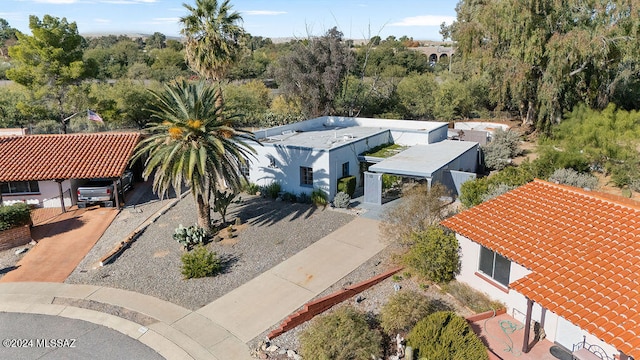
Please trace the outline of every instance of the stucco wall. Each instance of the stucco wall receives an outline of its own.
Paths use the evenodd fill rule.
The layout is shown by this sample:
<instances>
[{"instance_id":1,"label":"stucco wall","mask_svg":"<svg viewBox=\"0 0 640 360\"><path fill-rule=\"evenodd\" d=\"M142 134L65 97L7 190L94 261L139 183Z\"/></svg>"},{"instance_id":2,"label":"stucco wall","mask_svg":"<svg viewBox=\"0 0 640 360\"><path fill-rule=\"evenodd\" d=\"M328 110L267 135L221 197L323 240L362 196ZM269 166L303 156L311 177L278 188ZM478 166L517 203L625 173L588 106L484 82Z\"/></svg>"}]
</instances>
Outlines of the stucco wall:
<instances>
[{"instance_id":1,"label":"stucco wall","mask_svg":"<svg viewBox=\"0 0 640 360\"><path fill-rule=\"evenodd\" d=\"M480 245L456 233L461 250L462 258L462 265L461 272L457 279L486 294L493 299L503 302L507 308L507 313L520 322L525 323L527 299L520 293L492 283L477 275L479 261ZM577 327L571 336L567 336L567 324L561 325L558 315L543 308L535 302L532 311L532 321L536 321L542 324L546 334L546 339L552 342L561 339L561 344L572 351L572 345L581 342L585 335L587 343L600 346L611 356L618 353L614 348ZM511 261L510 283L529 275L531 271Z\"/></svg>"},{"instance_id":2,"label":"stucco wall","mask_svg":"<svg viewBox=\"0 0 640 360\"><path fill-rule=\"evenodd\" d=\"M39 193L31 193L11 195L5 194L2 195L4 205L10 205L16 202L24 202L26 203L44 207L59 207L60 205L58 183L54 181L38 181ZM62 188L65 195L65 206L71 206L73 201L73 191L71 191L71 182L65 179L62 183ZM70 194L72 197L68 198Z\"/></svg>"}]
</instances>

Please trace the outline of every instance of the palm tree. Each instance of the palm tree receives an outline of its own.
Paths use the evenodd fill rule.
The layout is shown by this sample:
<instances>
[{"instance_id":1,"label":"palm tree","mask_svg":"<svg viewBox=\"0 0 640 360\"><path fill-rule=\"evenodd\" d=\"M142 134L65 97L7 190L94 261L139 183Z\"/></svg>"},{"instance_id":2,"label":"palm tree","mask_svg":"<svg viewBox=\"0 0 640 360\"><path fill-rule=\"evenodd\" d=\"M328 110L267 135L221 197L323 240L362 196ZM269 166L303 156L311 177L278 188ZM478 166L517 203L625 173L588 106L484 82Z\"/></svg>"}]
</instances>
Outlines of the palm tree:
<instances>
[{"instance_id":1,"label":"palm tree","mask_svg":"<svg viewBox=\"0 0 640 360\"><path fill-rule=\"evenodd\" d=\"M223 183L228 187L236 190L240 188L244 178L239 168L255 152L248 142L256 141L252 133L234 128L231 118L222 119L220 109L217 104L220 91L215 87L203 81L196 83L189 83L183 80L165 85L164 92L151 92L155 101L155 108L151 109L152 117L157 120L148 125L149 136L142 141L135 150L134 159L146 158L143 174L145 179L154 174L153 190L163 197L172 187L179 191L183 183L191 188L197 206L198 218L198 225L211 232L211 196L215 189Z\"/></svg>"},{"instance_id":2,"label":"palm tree","mask_svg":"<svg viewBox=\"0 0 640 360\"><path fill-rule=\"evenodd\" d=\"M195 0L195 7L186 4L182 5L191 12L186 16L180 18L183 28L180 33L186 37L185 53L187 62L193 70L207 80L219 81L224 78L229 68L239 57L242 49L241 41L245 35L244 29L238 23L243 20L239 13L232 10L229 0L225 0L218 6L218 0Z\"/></svg>"}]
</instances>

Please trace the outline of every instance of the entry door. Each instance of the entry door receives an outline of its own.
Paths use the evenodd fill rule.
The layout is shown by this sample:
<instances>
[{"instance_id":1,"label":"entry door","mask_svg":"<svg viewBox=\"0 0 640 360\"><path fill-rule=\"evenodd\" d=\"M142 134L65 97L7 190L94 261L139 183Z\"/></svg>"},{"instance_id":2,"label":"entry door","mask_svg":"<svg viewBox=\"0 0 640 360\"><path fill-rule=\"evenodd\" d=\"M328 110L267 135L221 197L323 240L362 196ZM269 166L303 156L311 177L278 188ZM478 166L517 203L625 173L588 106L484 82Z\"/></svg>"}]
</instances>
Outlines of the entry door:
<instances>
[{"instance_id":1,"label":"entry door","mask_svg":"<svg viewBox=\"0 0 640 360\"><path fill-rule=\"evenodd\" d=\"M582 330L578 327L569 322L563 318L559 317L557 325L556 337L555 341L569 350L572 351L574 345L583 341L583 334Z\"/></svg>"}]
</instances>

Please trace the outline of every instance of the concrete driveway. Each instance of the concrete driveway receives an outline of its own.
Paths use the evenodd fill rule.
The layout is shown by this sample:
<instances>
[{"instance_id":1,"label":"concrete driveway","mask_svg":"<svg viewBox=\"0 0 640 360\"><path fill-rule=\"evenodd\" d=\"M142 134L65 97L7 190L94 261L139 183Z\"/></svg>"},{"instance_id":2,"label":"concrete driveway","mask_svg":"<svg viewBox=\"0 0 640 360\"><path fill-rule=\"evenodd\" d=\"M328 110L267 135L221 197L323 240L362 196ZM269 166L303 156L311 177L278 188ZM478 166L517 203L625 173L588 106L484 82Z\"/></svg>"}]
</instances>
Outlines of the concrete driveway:
<instances>
[{"instance_id":1,"label":"concrete driveway","mask_svg":"<svg viewBox=\"0 0 640 360\"><path fill-rule=\"evenodd\" d=\"M37 243L16 265L15 269L7 273L1 278L0 282L25 282L29 281L46 282L62 282L67 278L107 229L118 213L115 208L101 208L97 206L83 209L72 209L65 213L59 215L44 224L32 227L32 237Z\"/></svg>"}]
</instances>

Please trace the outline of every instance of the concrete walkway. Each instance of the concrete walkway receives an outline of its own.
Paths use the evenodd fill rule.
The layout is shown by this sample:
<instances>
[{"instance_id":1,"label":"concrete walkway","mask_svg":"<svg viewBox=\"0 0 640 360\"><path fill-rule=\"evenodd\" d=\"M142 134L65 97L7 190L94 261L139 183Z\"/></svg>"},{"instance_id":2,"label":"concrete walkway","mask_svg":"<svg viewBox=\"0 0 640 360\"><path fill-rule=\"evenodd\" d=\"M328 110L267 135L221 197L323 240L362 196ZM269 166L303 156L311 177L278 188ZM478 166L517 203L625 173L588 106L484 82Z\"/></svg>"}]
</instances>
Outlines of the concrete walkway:
<instances>
[{"instance_id":1,"label":"concrete walkway","mask_svg":"<svg viewBox=\"0 0 640 360\"><path fill-rule=\"evenodd\" d=\"M117 330L145 344L167 359L208 359L219 360L250 359L247 342L264 332L359 266L385 247L378 239L378 221L361 217L351 222L228 294L194 312L173 304L145 295L117 289L96 286L49 283L0 283L0 311L54 315L87 321ZM156 321L146 326L108 314L73 306L55 304L57 298L88 300L120 307L150 317Z\"/></svg>"},{"instance_id":2,"label":"concrete walkway","mask_svg":"<svg viewBox=\"0 0 640 360\"><path fill-rule=\"evenodd\" d=\"M0 282L21 282L25 281L48 282L63 282L78 265L103 234L120 211L112 208L91 207L83 209L74 209L59 215L49 222L36 226L32 230L32 238L38 242L17 264L17 268L9 272L1 278Z\"/></svg>"}]
</instances>

